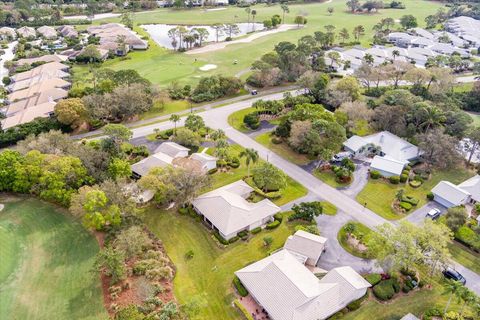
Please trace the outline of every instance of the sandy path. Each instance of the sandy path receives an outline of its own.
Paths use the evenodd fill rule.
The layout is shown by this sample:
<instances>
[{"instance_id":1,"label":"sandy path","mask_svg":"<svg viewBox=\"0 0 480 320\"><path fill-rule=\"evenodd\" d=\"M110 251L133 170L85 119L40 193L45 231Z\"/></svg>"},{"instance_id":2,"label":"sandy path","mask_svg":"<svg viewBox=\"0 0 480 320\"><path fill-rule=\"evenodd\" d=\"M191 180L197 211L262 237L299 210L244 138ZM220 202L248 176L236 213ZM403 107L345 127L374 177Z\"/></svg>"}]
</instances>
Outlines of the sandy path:
<instances>
[{"instance_id":1,"label":"sandy path","mask_svg":"<svg viewBox=\"0 0 480 320\"><path fill-rule=\"evenodd\" d=\"M275 29L271 30L258 32L251 35L245 38L227 42L227 41L206 45L206 46L191 50L185 53L189 55L205 53L211 52L223 49L229 45L243 43L249 43L259 38L280 32L282 32L293 29L298 28L297 25L284 24L279 27Z\"/></svg>"}]
</instances>

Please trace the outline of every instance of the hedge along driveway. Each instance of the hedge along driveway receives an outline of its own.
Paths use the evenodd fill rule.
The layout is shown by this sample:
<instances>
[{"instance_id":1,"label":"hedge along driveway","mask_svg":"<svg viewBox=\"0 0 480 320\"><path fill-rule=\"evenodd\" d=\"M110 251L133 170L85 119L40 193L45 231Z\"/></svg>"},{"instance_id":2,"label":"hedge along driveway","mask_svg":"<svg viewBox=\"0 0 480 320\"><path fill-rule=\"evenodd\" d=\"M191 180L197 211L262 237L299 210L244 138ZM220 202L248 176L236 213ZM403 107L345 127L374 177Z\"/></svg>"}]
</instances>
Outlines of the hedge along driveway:
<instances>
[{"instance_id":1,"label":"hedge along driveway","mask_svg":"<svg viewBox=\"0 0 480 320\"><path fill-rule=\"evenodd\" d=\"M418 206L413 207L410 213L426 204L428 200L426 196L437 183L443 180L449 181L455 184L461 183L476 173L466 169L453 169L446 171L434 171L430 179L426 181L418 188L414 188L407 184L399 184L395 185L381 179L376 180L370 179L364 189L357 195L356 199L361 205L366 203L368 208L386 219L395 220L405 217L406 215L399 214L394 211L391 206L395 198L397 191L403 188L406 196L412 196L419 200Z\"/></svg>"}]
</instances>

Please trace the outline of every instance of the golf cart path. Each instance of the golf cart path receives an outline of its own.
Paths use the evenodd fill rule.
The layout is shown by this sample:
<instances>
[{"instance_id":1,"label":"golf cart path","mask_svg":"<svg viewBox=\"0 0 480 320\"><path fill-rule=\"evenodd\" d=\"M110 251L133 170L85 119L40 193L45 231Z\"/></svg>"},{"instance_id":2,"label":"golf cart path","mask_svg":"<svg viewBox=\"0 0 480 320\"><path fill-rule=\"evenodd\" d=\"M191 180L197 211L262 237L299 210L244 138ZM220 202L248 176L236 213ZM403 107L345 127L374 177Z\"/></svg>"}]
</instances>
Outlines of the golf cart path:
<instances>
[{"instance_id":1,"label":"golf cart path","mask_svg":"<svg viewBox=\"0 0 480 320\"><path fill-rule=\"evenodd\" d=\"M275 29L264 31L260 31L253 34L247 37L241 39L230 41L225 41L206 45L206 46L191 50L186 52L187 55L200 54L205 53L212 52L223 49L228 45L244 43L249 43L253 41L262 37L277 33L282 32L293 29L297 29L299 27L296 25L286 24L282 24L281 26Z\"/></svg>"}]
</instances>

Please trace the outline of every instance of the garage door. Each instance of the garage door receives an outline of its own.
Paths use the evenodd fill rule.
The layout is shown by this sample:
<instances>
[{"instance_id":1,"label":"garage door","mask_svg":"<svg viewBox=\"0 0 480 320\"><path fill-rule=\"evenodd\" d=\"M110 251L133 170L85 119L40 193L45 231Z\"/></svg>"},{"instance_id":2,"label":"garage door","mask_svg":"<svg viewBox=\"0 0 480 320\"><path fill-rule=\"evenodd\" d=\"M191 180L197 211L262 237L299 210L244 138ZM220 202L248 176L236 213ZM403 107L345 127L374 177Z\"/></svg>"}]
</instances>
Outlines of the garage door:
<instances>
[{"instance_id":1,"label":"garage door","mask_svg":"<svg viewBox=\"0 0 480 320\"><path fill-rule=\"evenodd\" d=\"M447 207L445 208L450 208L455 206L456 205L443 198L437 195L434 196L434 201L435 201L443 206Z\"/></svg>"}]
</instances>

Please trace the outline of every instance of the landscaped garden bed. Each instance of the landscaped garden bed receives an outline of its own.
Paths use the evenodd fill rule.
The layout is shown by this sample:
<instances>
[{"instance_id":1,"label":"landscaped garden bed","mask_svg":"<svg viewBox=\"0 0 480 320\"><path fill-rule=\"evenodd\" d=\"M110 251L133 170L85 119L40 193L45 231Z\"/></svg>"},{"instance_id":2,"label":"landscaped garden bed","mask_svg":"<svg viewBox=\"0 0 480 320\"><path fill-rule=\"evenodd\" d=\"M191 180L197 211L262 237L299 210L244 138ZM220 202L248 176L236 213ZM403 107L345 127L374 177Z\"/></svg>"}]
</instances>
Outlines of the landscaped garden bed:
<instances>
[{"instance_id":1,"label":"landscaped garden bed","mask_svg":"<svg viewBox=\"0 0 480 320\"><path fill-rule=\"evenodd\" d=\"M358 222L349 222L341 228L337 236L339 242L343 249L355 256L362 258L370 259L374 257L374 254L368 250L367 244L370 237L373 231L366 226Z\"/></svg>"}]
</instances>

